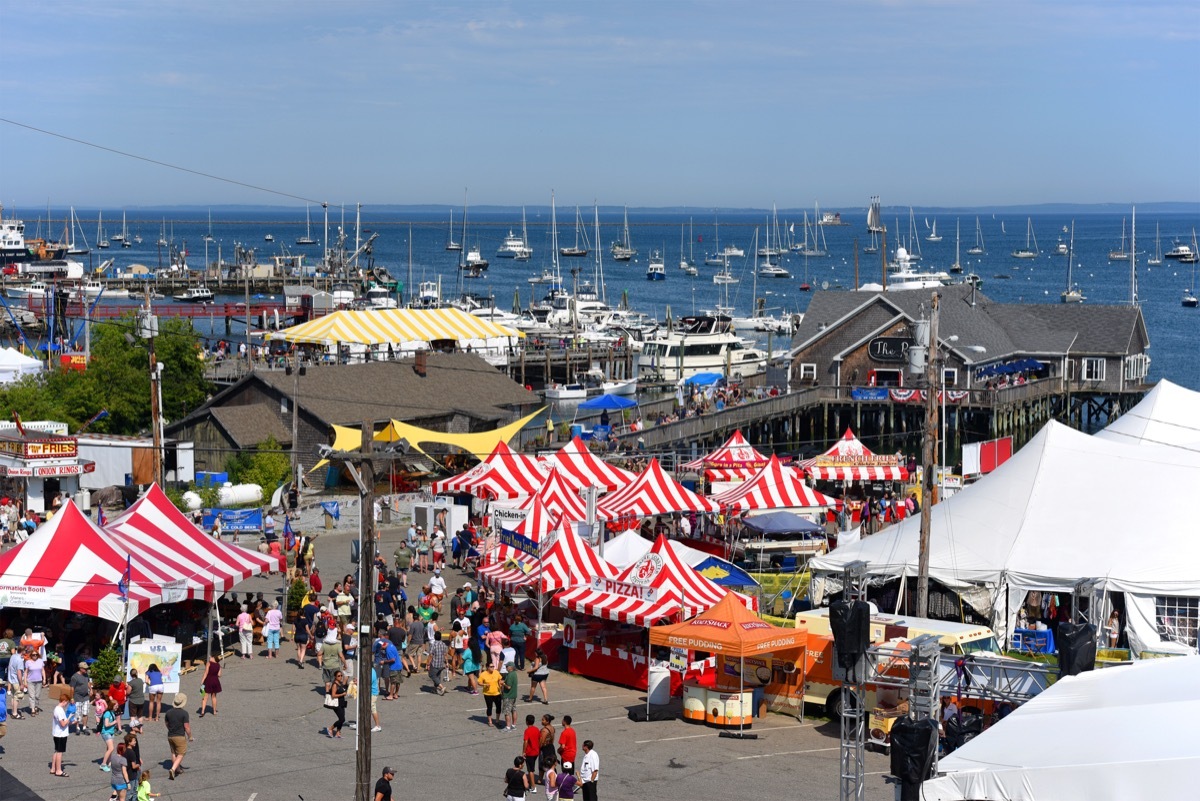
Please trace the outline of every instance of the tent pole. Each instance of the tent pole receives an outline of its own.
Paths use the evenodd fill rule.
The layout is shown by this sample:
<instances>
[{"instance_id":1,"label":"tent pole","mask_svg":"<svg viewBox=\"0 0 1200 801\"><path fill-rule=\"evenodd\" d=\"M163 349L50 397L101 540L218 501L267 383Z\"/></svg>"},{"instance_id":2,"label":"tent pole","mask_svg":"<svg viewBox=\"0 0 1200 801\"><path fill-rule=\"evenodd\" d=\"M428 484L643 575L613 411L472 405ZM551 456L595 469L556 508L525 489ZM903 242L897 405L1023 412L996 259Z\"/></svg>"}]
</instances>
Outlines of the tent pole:
<instances>
[{"instance_id":1,"label":"tent pole","mask_svg":"<svg viewBox=\"0 0 1200 801\"><path fill-rule=\"evenodd\" d=\"M650 675L651 655L650 651L651 647L651 626L647 626L647 650L646 654L647 672L646 707L646 722L650 722Z\"/></svg>"},{"instance_id":2,"label":"tent pole","mask_svg":"<svg viewBox=\"0 0 1200 801\"><path fill-rule=\"evenodd\" d=\"M744 736L744 721L745 713L742 705L744 702L744 673L745 659L743 653L740 658L739 683L739 737Z\"/></svg>"}]
</instances>

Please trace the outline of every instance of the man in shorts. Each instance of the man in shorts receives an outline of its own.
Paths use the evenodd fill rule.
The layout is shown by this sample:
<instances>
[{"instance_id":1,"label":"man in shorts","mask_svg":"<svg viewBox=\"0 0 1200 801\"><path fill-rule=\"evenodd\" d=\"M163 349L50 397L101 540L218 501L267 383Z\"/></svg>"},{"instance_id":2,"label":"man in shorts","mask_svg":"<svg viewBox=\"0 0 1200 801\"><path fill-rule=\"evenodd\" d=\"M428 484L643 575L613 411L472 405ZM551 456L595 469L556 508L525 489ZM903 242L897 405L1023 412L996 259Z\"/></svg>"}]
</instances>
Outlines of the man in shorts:
<instances>
[{"instance_id":1,"label":"man in shorts","mask_svg":"<svg viewBox=\"0 0 1200 801\"><path fill-rule=\"evenodd\" d=\"M185 693L176 693L174 698L172 707L163 716L165 721L172 762L168 775L170 780L174 780L181 771L181 764L187 752L189 743L193 741L189 715L186 709L187 697Z\"/></svg>"},{"instance_id":2,"label":"man in shorts","mask_svg":"<svg viewBox=\"0 0 1200 801\"><path fill-rule=\"evenodd\" d=\"M21 675L25 669L25 661L20 649L15 649L11 656L6 671L6 680L8 687L8 702L10 716L14 719L18 720L23 718L17 708L18 696L21 685Z\"/></svg>"},{"instance_id":3,"label":"man in shorts","mask_svg":"<svg viewBox=\"0 0 1200 801\"><path fill-rule=\"evenodd\" d=\"M434 640L429 647L429 675L436 693L443 696L446 691L442 675L446 667L446 660L447 648L442 639L442 632L437 631Z\"/></svg>"},{"instance_id":4,"label":"man in shorts","mask_svg":"<svg viewBox=\"0 0 1200 801\"><path fill-rule=\"evenodd\" d=\"M513 731L516 727L516 704L519 693L518 684L518 671L514 668L514 664L510 662L505 665L506 671L503 675L502 682L502 711L504 726L504 731Z\"/></svg>"},{"instance_id":5,"label":"man in shorts","mask_svg":"<svg viewBox=\"0 0 1200 801\"><path fill-rule=\"evenodd\" d=\"M76 707L77 735L91 734L88 726L89 704L92 688L92 683L88 671L88 666L86 662L79 662L76 671L71 677L69 683L72 690L74 703Z\"/></svg>"},{"instance_id":6,"label":"man in shorts","mask_svg":"<svg viewBox=\"0 0 1200 801\"><path fill-rule=\"evenodd\" d=\"M528 783L532 787L536 787L536 776L537 760L540 753L540 730L537 726L535 715L526 715L525 721L527 725L523 735L523 746L522 754L525 760Z\"/></svg>"},{"instance_id":7,"label":"man in shorts","mask_svg":"<svg viewBox=\"0 0 1200 801\"><path fill-rule=\"evenodd\" d=\"M422 670L421 652L425 643L425 624L418 617L414 611L410 610L407 626L407 647L404 660L409 675L416 674Z\"/></svg>"}]
</instances>

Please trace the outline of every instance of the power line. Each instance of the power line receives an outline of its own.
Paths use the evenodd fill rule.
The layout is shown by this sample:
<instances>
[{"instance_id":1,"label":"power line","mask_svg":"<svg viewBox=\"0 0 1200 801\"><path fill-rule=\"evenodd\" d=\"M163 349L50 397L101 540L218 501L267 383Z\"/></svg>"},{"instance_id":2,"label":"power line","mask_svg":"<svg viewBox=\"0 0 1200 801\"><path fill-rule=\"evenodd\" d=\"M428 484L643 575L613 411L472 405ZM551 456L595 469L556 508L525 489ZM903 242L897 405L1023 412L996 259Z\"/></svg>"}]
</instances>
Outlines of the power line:
<instances>
[{"instance_id":1,"label":"power line","mask_svg":"<svg viewBox=\"0 0 1200 801\"><path fill-rule=\"evenodd\" d=\"M321 201L217 175L121 150L13 120L0 117L0 122L55 138L89 147L124 157L208 179L308 203L321 204Z\"/></svg>"}]
</instances>

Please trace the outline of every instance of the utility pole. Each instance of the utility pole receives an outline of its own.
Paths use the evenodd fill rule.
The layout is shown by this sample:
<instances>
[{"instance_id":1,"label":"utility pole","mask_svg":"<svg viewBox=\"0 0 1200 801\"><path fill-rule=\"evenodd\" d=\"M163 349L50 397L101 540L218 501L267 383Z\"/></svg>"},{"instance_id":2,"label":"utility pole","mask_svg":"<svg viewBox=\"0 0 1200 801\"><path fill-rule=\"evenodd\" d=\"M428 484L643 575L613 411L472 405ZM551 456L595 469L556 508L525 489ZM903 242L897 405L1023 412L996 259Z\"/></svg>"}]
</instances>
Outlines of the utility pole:
<instances>
[{"instance_id":1,"label":"utility pole","mask_svg":"<svg viewBox=\"0 0 1200 801\"><path fill-rule=\"evenodd\" d=\"M155 337L157 330L157 322L153 315L150 291L147 286L146 295L146 302L142 332L148 339L148 344L151 398L151 418L153 445L153 481L161 487L163 479L162 431L161 422L162 411L160 407L160 388L161 378L160 367L157 362L155 346Z\"/></svg>"},{"instance_id":2,"label":"utility pole","mask_svg":"<svg viewBox=\"0 0 1200 801\"><path fill-rule=\"evenodd\" d=\"M371 710L371 684L373 664L372 651L372 630L375 617L373 599L374 592L375 526L373 510L374 502L374 463L372 459L373 424L365 420L362 424L361 454L359 487L362 524L360 531L359 570L359 628L356 633L359 639L358 656L357 743L355 801L373 801L371 729L373 725Z\"/></svg>"},{"instance_id":3,"label":"utility pole","mask_svg":"<svg viewBox=\"0 0 1200 801\"><path fill-rule=\"evenodd\" d=\"M929 549L935 473L934 461L937 450L938 426L938 401L937 392L941 383L938 379L939 363L938 354L940 349L938 337L939 295L935 290L932 294L926 360L926 412L922 462L922 496L919 545L916 612L917 617L928 617Z\"/></svg>"}]
</instances>

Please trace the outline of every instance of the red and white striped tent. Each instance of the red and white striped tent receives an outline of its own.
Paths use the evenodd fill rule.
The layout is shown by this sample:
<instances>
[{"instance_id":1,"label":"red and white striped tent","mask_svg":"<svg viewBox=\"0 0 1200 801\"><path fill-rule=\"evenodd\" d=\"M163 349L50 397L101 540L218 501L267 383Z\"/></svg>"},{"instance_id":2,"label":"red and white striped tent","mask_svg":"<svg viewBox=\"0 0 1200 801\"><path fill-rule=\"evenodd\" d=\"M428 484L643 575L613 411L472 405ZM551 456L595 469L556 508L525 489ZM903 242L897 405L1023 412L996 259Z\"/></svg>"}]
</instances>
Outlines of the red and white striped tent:
<instances>
[{"instance_id":1,"label":"red and white striped tent","mask_svg":"<svg viewBox=\"0 0 1200 801\"><path fill-rule=\"evenodd\" d=\"M908 476L907 469L899 463L895 455L878 455L867 449L848 427L842 438L822 455L799 463L797 467L804 469L812 480L825 480L848 481L857 480L872 481L905 480Z\"/></svg>"},{"instance_id":2,"label":"red and white striped tent","mask_svg":"<svg viewBox=\"0 0 1200 801\"><path fill-rule=\"evenodd\" d=\"M597 504L597 516L604 520L633 519L676 512L691 511L716 513L721 510L716 503L686 488L666 475L657 459L652 459L649 465L635 481L626 487L608 495Z\"/></svg>"},{"instance_id":3,"label":"red and white striped tent","mask_svg":"<svg viewBox=\"0 0 1200 801\"><path fill-rule=\"evenodd\" d=\"M549 513L561 515L564 521L582 521L586 519L587 509L586 504L558 469L552 469L541 487L535 494L521 502L518 508L524 510L531 509L539 499Z\"/></svg>"},{"instance_id":4,"label":"red and white striped tent","mask_svg":"<svg viewBox=\"0 0 1200 801\"><path fill-rule=\"evenodd\" d=\"M540 540L541 559L519 565L497 563L479 570L478 577L481 582L510 593L529 587L543 594L590 583L593 575L613 579L621 571L599 557L565 521L557 530L548 533Z\"/></svg>"},{"instance_id":5,"label":"red and white striped tent","mask_svg":"<svg viewBox=\"0 0 1200 801\"><path fill-rule=\"evenodd\" d=\"M431 486L434 493L461 493L468 492L482 498L497 499L509 499L533 494L544 482L547 470L535 457L513 452L505 442L500 441L485 460L471 469L457 476L434 482Z\"/></svg>"},{"instance_id":6,"label":"red and white striped tent","mask_svg":"<svg viewBox=\"0 0 1200 801\"><path fill-rule=\"evenodd\" d=\"M477 571L477 578L482 582L497 586L515 586L527 577L534 566L542 549L541 539L561 524L559 515L550 512L536 494L524 520L512 529L502 529L495 539L497 547L487 555L485 562Z\"/></svg>"},{"instance_id":7,"label":"red and white striped tent","mask_svg":"<svg viewBox=\"0 0 1200 801\"><path fill-rule=\"evenodd\" d=\"M197 528L167 497L158 485L154 485L126 511L107 525L104 530L125 549L141 558L139 565L155 581L173 590L166 600L200 599L211 602L219 595L251 576L285 569L285 557L276 558L218 540Z\"/></svg>"},{"instance_id":8,"label":"red and white striped tent","mask_svg":"<svg viewBox=\"0 0 1200 801\"><path fill-rule=\"evenodd\" d=\"M136 616L162 601L161 587L145 572L150 560L143 554L130 552L97 526L68 500L50 520L38 529L24 542L0 556L0 606L14 608L61 609L118 622ZM128 611L119 585L129 567Z\"/></svg>"},{"instance_id":9,"label":"red and white striped tent","mask_svg":"<svg viewBox=\"0 0 1200 801\"><path fill-rule=\"evenodd\" d=\"M720 494L709 497L724 509L734 513L765 509L810 508L817 507L835 508L841 504L839 500L816 491L804 482L802 470L784 466L774 454L768 463L751 478Z\"/></svg>"},{"instance_id":10,"label":"red and white striped tent","mask_svg":"<svg viewBox=\"0 0 1200 801\"><path fill-rule=\"evenodd\" d=\"M719 482L742 481L750 478L769 462L769 457L758 451L748 443L740 430L736 430L723 445L703 457L684 464L682 468L698 472L702 471L709 482Z\"/></svg>"},{"instance_id":11,"label":"red and white striped tent","mask_svg":"<svg viewBox=\"0 0 1200 801\"><path fill-rule=\"evenodd\" d=\"M600 459L590 452L579 437L575 437L545 461L559 470L570 485L577 491L588 486L594 486L603 492L623 488L637 479L634 473L607 463Z\"/></svg>"},{"instance_id":12,"label":"red and white striped tent","mask_svg":"<svg viewBox=\"0 0 1200 801\"><path fill-rule=\"evenodd\" d=\"M678 615L680 619L687 619L705 611L725 597L728 592L680 560L661 534L646 554L615 577L594 576L588 585L566 590L555 597L558 605L577 612L646 627L665 619ZM739 595L739 600L752 609L756 605L753 599Z\"/></svg>"}]
</instances>

